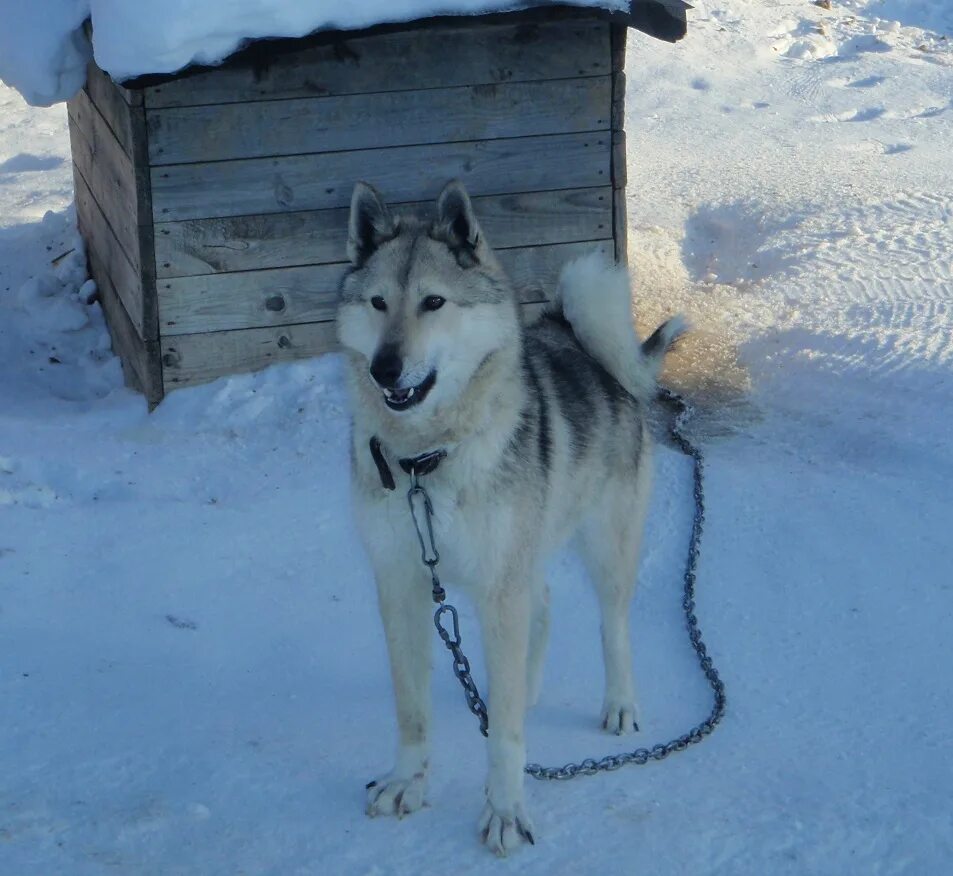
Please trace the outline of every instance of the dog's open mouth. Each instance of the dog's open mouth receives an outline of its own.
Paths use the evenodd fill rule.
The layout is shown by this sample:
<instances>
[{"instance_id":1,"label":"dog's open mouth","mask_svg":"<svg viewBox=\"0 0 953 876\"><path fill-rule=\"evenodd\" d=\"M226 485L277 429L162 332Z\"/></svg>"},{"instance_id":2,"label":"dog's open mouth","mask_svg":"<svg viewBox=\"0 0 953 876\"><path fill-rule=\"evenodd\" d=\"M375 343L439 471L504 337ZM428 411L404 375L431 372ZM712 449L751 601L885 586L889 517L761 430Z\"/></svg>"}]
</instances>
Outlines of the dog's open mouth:
<instances>
[{"instance_id":1,"label":"dog's open mouth","mask_svg":"<svg viewBox=\"0 0 953 876\"><path fill-rule=\"evenodd\" d=\"M386 406L395 411L406 410L422 402L434 385L436 380L436 372L432 370L423 381L415 386L401 389L382 389Z\"/></svg>"}]
</instances>

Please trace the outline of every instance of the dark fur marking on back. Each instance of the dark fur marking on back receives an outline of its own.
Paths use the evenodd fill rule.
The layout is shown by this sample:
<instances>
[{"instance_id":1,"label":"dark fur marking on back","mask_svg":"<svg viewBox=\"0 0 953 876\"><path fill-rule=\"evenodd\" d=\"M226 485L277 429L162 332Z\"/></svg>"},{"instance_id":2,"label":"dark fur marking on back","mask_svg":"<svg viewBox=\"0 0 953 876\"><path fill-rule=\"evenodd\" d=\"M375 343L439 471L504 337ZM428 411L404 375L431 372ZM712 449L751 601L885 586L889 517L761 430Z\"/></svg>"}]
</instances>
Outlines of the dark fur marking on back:
<instances>
[{"instance_id":1,"label":"dark fur marking on back","mask_svg":"<svg viewBox=\"0 0 953 876\"><path fill-rule=\"evenodd\" d=\"M599 379L593 372L599 368L586 353L571 347L552 347L547 345L542 348L552 374L556 397L572 433L572 454L575 461L584 455L589 445L596 423L595 382Z\"/></svg>"},{"instance_id":2,"label":"dark fur marking on back","mask_svg":"<svg viewBox=\"0 0 953 876\"><path fill-rule=\"evenodd\" d=\"M525 462L524 448L528 447L536 422L535 407L532 403L532 399L528 399L520 413L519 421L510 438L508 445L508 452L504 457L506 467L512 473L517 473ZM529 393L539 393L539 384L529 364L524 350L523 361L523 370L529 385Z\"/></svg>"},{"instance_id":3,"label":"dark fur marking on back","mask_svg":"<svg viewBox=\"0 0 953 876\"><path fill-rule=\"evenodd\" d=\"M552 443L551 423L549 416L548 404L536 370L529 356L524 353L524 364L530 387L532 398L531 402L535 401L537 413L536 422L537 436L537 450L543 473L548 482L551 467Z\"/></svg>"},{"instance_id":4,"label":"dark fur marking on back","mask_svg":"<svg viewBox=\"0 0 953 876\"><path fill-rule=\"evenodd\" d=\"M515 473L522 464L522 457L520 449L528 444L533 428L534 422L527 409L523 409L519 422L509 441L509 454L504 458L508 469Z\"/></svg>"}]
</instances>

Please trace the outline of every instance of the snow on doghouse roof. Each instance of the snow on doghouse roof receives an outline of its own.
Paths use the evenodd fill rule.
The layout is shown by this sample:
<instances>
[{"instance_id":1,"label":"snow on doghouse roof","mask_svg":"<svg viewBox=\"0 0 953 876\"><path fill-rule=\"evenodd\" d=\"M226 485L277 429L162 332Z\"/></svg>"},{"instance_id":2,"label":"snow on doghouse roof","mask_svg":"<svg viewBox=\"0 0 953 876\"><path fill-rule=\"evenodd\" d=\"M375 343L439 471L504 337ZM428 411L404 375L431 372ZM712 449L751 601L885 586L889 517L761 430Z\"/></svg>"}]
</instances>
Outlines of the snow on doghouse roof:
<instances>
[{"instance_id":1,"label":"snow on doghouse roof","mask_svg":"<svg viewBox=\"0 0 953 876\"><path fill-rule=\"evenodd\" d=\"M220 4L178 0L45 0L26 4L19 0L0 0L0 79L18 89L31 105L48 105L71 98L84 84L89 57L119 81L142 75L172 73L192 64L216 65L251 40L270 37L301 37L319 30L362 28L384 23L404 22L440 15L474 15L551 5L591 6L621 17L628 24L664 39L675 40L684 34L686 4L680 0L569 0L561 4L540 0L358 0L346 4L335 0L230 0L226 16ZM94 36L91 47L83 24L90 19Z\"/></svg>"}]
</instances>

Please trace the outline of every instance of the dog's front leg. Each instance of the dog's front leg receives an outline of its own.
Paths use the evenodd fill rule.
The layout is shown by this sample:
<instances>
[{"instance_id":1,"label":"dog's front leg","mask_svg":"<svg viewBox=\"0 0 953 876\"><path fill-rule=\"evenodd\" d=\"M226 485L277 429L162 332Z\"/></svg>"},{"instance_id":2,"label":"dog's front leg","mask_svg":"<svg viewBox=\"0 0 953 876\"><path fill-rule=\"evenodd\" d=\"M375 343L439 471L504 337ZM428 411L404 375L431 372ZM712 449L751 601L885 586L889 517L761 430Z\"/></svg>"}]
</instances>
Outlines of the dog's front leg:
<instances>
[{"instance_id":1,"label":"dog's front leg","mask_svg":"<svg viewBox=\"0 0 953 876\"><path fill-rule=\"evenodd\" d=\"M530 598L528 577L517 574L503 579L499 585L489 588L478 602L489 683L488 711L489 717L487 799L479 824L481 839L491 851L502 857L525 842L534 843L533 827L524 807L524 769L526 757L524 735L527 688L527 659L529 632Z\"/></svg>"},{"instance_id":2,"label":"dog's front leg","mask_svg":"<svg viewBox=\"0 0 953 876\"><path fill-rule=\"evenodd\" d=\"M431 649L431 608L429 583L416 567L408 568L391 557L390 562L380 564L376 575L380 610L389 652L398 726L398 746L395 767L388 773L367 785L367 814L371 816L386 815L402 816L416 811L424 804L427 782L429 751Z\"/></svg>"}]
</instances>

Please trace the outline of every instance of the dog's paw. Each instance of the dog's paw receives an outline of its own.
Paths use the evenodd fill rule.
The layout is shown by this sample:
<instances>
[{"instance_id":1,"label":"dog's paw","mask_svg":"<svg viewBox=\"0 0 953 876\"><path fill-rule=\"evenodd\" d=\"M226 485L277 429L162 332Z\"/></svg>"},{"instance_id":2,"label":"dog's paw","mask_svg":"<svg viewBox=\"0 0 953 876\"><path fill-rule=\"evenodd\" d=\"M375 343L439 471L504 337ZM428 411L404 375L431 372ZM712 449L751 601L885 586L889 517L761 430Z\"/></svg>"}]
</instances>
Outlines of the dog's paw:
<instances>
[{"instance_id":1,"label":"dog's paw","mask_svg":"<svg viewBox=\"0 0 953 876\"><path fill-rule=\"evenodd\" d=\"M604 730L615 735L623 735L633 731L639 731L638 712L633 701L607 700L603 707L601 715L601 725Z\"/></svg>"},{"instance_id":2,"label":"dog's paw","mask_svg":"<svg viewBox=\"0 0 953 876\"><path fill-rule=\"evenodd\" d=\"M480 839L489 850L499 857L503 857L526 843L535 845L534 828L522 805L518 804L507 810L498 810L488 800L478 823Z\"/></svg>"},{"instance_id":3,"label":"dog's paw","mask_svg":"<svg viewBox=\"0 0 953 876\"><path fill-rule=\"evenodd\" d=\"M370 782L366 787L367 793L366 814L371 817L394 815L399 818L417 811L425 805L426 785L426 774L421 772L406 778L392 775Z\"/></svg>"}]
</instances>

